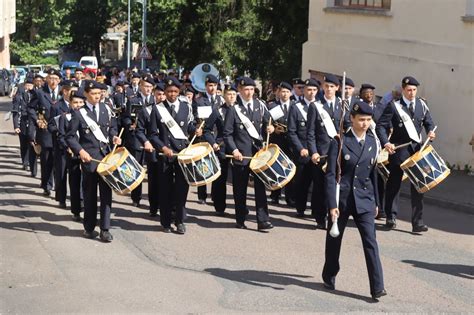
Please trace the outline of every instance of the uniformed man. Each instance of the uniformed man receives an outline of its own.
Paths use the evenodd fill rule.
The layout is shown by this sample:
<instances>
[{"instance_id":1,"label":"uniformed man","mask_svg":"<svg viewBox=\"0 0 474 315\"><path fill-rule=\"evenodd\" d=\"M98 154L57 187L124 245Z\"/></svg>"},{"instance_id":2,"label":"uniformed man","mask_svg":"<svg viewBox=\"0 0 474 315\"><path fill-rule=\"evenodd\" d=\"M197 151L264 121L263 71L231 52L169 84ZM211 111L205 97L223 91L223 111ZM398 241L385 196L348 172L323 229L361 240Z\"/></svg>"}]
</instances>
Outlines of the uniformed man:
<instances>
[{"instance_id":1,"label":"uniformed man","mask_svg":"<svg viewBox=\"0 0 474 315\"><path fill-rule=\"evenodd\" d=\"M305 82L300 78L295 78L292 80L292 84L293 86L291 100L296 101L300 101L303 97L303 91L305 84Z\"/></svg>"},{"instance_id":2,"label":"uniformed man","mask_svg":"<svg viewBox=\"0 0 474 315\"><path fill-rule=\"evenodd\" d=\"M80 160L78 156L74 154L72 150L68 146L66 139L66 133L69 128L73 112L76 112L84 106L86 99L82 91L72 90L69 97L70 103L69 102L70 108L69 112L59 117L58 126L58 140L59 150L66 152L66 164L68 176L68 181L70 193L70 207L72 215L72 221L79 222L81 221L80 212L82 211L81 192L81 177L82 177L80 165ZM76 133L76 140L79 140Z\"/></svg>"},{"instance_id":3,"label":"uniformed man","mask_svg":"<svg viewBox=\"0 0 474 315\"><path fill-rule=\"evenodd\" d=\"M275 132L270 137L270 142L278 145L283 152L293 160L293 157L290 150L290 140L288 134L288 115L290 107L294 105L295 102L290 99L292 87L288 82L281 82L279 85L278 96L278 100L268 104L268 108L275 127ZM285 199L288 206L293 207L295 206L295 193L293 188L294 181L290 181L284 188L285 192ZM282 189L278 189L271 192L270 196L272 203L279 204Z\"/></svg>"},{"instance_id":4,"label":"uniformed man","mask_svg":"<svg viewBox=\"0 0 474 315\"><path fill-rule=\"evenodd\" d=\"M151 122L151 132L150 141L156 151L162 153L163 174L159 177L160 201L160 218L161 224L165 233L171 233L172 213L173 207L175 207L175 217L176 233L183 234L187 231L184 224L185 212L185 207L189 186L178 163L176 154L187 147L189 143L188 136L194 132L197 136L201 136L203 130L196 129L191 107L185 102L180 101L178 98L181 85L177 78L170 76L165 79L165 90L166 100L156 106L156 110L152 111Z\"/></svg>"},{"instance_id":5,"label":"uniformed man","mask_svg":"<svg viewBox=\"0 0 474 315\"><path fill-rule=\"evenodd\" d=\"M108 185L100 176L97 172L98 163L92 159L101 161L110 151L110 142L117 145L121 144L121 140L117 135L116 122L110 109L104 104L99 102L101 95L101 84L95 81L86 81L84 90L86 98L86 105L78 111L73 112L71 122L66 135L66 140L68 145L74 154L80 157L83 176L84 208L84 238L94 239L97 235L94 231L97 221L97 187L99 187L100 199L100 240L104 242L111 242L114 236L109 232L110 226L110 218L112 199L112 194L111 189Z\"/></svg>"},{"instance_id":6,"label":"uniformed man","mask_svg":"<svg viewBox=\"0 0 474 315\"><path fill-rule=\"evenodd\" d=\"M375 133L375 127L386 106L380 103L375 103L375 96L374 92L375 88L372 84L365 83L360 86L359 95L361 99L372 107L373 111L373 123L371 124L371 128ZM377 219L386 218L385 212L383 208L383 203L385 192L385 182L383 176L377 176L377 183L379 199L378 204L381 206L378 212Z\"/></svg>"},{"instance_id":7,"label":"uniformed man","mask_svg":"<svg viewBox=\"0 0 474 315\"><path fill-rule=\"evenodd\" d=\"M149 211L149 215L156 218L160 204L160 190L159 185L160 181L159 179L162 174L162 160L159 156L157 151L153 147L150 140L152 132L151 127L151 116L154 115L153 111L156 110L156 104L160 104L166 100L166 97L164 93L165 87L163 83L157 83L154 87L153 94L154 98L153 103L149 103L149 105L141 110L138 114L136 135L141 144L143 145L145 154L145 160L147 164L148 187Z\"/></svg>"},{"instance_id":8,"label":"uniformed man","mask_svg":"<svg viewBox=\"0 0 474 315\"><path fill-rule=\"evenodd\" d=\"M349 108L352 108L353 104L360 99L354 96L355 86L355 85L352 79L348 77L346 77L345 88L345 100L347 100L347 105L348 103Z\"/></svg>"},{"instance_id":9,"label":"uniformed man","mask_svg":"<svg viewBox=\"0 0 474 315\"><path fill-rule=\"evenodd\" d=\"M254 94L255 84L254 80L248 77L243 77L239 82L239 89L240 97L238 100L239 104L232 107L227 111L224 128L224 140L227 152L232 153L233 157L232 175L233 183L233 192L235 204L236 218L236 228L242 229L246 229L245 221L248 214L247 204L247 190L250 171L249 165L250 159L244 159L244 156L252 156L263 147L263 142L267 133L273 133L274 129L272 125L268 125L270 115L266 109L258 100L254 99ZM259 231L270 230L273 226L270 221L264 183L255 175L254 182L257 222Z\"/></svg>"},{"instance_id":10,"label":"uniformed man","mask_svg":"<svg viewBox=\"0 0 474 315\"><path fill-rule=\"evenodd\" d=\"M53 169L54 162L53 149L53 140L51 132L48 129L48 123L52 113L52 109L60 99L59 86L61 75L59 71L51 68L47 72L46 80L47 84L33 93L33 97L29 105L29 140L32 145L38 143L41 147L40 159L41 167L41 187L45 196L49 196L54 186Z\"/></svg>"},{"instance_id":11,"label":"uniformed man","mask_svg":"<svg viewBox=\"0 0 474 315\"><path fill-rule=\"evenodd\" d=\"M84 68L81 66L80 66L76 68L74 74L74 80L76 81L77 85L82 92L83 92L85 83L84 76Z\"/></svg>"},{"instance_id":12,"label":"uniformed man","mask_svg":"<svg viewBox=\"0 0 474 315\"><path fill-rule=\"evenodd\" d=\"M131 76L131 84L127 90L126 93L127 97L130 98L137 95L139 92L139 85L141 78L140 74L137 72L133 72Z\"/></svg>"},{"instance_id":13,"label":"uniformed man","mask_svg":"<svg viewBox=\"0 0 474 315\"><path fill-rule=\"evenodd\" d=\"M421 133L424 128L430 141L435 138L434 125L430 112L426 103L423 99L416 97L419 83L414 77L408 76L402 79L402 96L400 101L395 101L391 103L386 107L377 124L376 130L382 144L390 153L389 162L389 167L390 175L386 185L385 206L385 212L387 216L386 225L390 229L396 227L396 220L398 213L398 199L403 173L400 166L405 160L421 149ZM413 184L411 184L412 228L412 232L426 232L428 228L423 221L423 195L417 191ZM395 150L396 145L407 143L412 142L409 146ZM387 131L392 127L393 131L389 141Z\"/></svg>"},{"instance_id":14,"label":"uniformed man","mask_svg":"<svg viewBox=\"0 0 474 315\"><path fill-rule=\"evenodd\" d=\"M67 159L66 157L67 153L65 149L59 145L59 133L58 135L59 119L61 116L71 112L70 105L70 95L72 91L77 90L78 87L75 81L70 80L66 80L60 83L62 98L51 108L51 117L48 123L48 131L52 134L53 144L54 163L55 193L55 198L61 208L66 208L67 186L67 165L66 167Z\"/></svg>"},{"instance_id":15,"label":"uniformed man","mask_svg":"<svg viewBox=\"0 0 474 315\"><path fill-rule=\"evenodd\" d=\"M378 209L377 205L376 160L380 148L375 135L369 130L374 110L366 103L362 101L356 101L350 115L352 128L340 137L330 140L330 147L328 153L328 163L326 175L326 195L331 218L326 236L325 262L322 274L323 281L326 288L334 290L337 275L340 269L339 260L342 239L349 216L352 216L361 237L369 278L371 296L375 300L387 294L384 288L383 273L376 239L374 219ZM334 222L338 224L339 235L331 235L330 230ZM339 195L337 191L338 185L340 188ZM341 145L341 153L338 152Z\"/></svg>"},{"instance_id":16,"label":"uniformed man","mask_svg":"<svg viewBox=\"0 0 474 315\"><path fill-rule=\"evenodd\" d=\"M292 151L293 160L296 166L296 173L294 178L295 196L295 205L298 217L303 217L306 209L308 194L313 178L313 167L317 167L310 160L307 137L307 115L310 105L316 101L316 96L319 89L319 85L315 79L306 79L305 84L303 98L300 102L297 102L290 107L288 118L288 133L290 140L290 147ZM317 200L315 199L316 194L311 193L311 205L313 216L316 212L316 206ZM315 189L314 182L313 189Z\"/></svg>"},{"instance_id":17,"label":"uniformed man","mask_svg":"<svg viewBox=\"0 0 474 315\"><path fill-rule=\"evenodd\" d=\"M312 162L317 166L313 168L314 185L313 192L315 205L314 210L314 214L317 224L317 228L322 229L326 229L326 217L327 211L324 190L324 172L323 168L326 160L323 156L326 156L329 149L330 140L339 132L340 128L348 127L345 117L343 105L341 99L336 97L336 92L339 88L340 83L338 78L335 75L329 74L325 76L325 81L323 87L324 93L323 100L312 103L308 110L308 147Z\"/></svg>"},{"instance_id":18,"label":"uniformed man","mask_svg":"<svg viewBox=\"0 0 474 315\"><path fill-rule=\"evenodd\" d=\"M215 211L218 216L224 216L226 205L226 187L230 160L226 158L225 153L226 153L224 139L224 127L226 114L229 109L236 104L237 94L237 88L233 85L226 85L224 91L224 102L218 106L214 107L204 127L204 138L213 148L217 155L221 168L221 175L219 178L212 182L211 195Z\"/></svg>"},{"instance_id":19,"label":"uniformed man","mask_svg":"<svg viewBox=\"0 0 474 315\"><path fill-rule=\"evenodd\" d=\"M223 102L222 97L217 95L217 87L219 84L219 80L215 75L210 74L205 77L205 86L206 92L200 94L195 100L192 104L193 108L193 114L196 119L196 126L200 126L202 122L204 122L204 126L208 123L208 119L213 110L219 108ZM201 204L206 204L207 192L207 185L202 186L198 187L198 202ZM203 138L201 139L196 139L196 142L201 142L206 140Z\"/></svg>"},{"instance_id":20,"label":"uniformed man","mask_svg":"<svg viewBox=\"0 0 474 315\"><path fill-rule=\"evenodd\" d=\"M151 75L142 77L139 82L138 91L135 95L128 98L126 111L121 116L121 125L124 130L124 144L127 149L135 158L140 164L143 164L144 158L143 143L140 143L136 133L138 114L145 108L155 103L152 93L155 82ZM140 184L131 192L131 196L134 207L139 207L142 196L142 184Z\"/></svg>"},{"instance_id":21,"label":"uniformed man","mask_svg":"<svg viewBox=\"0 0 474 315\"><path fill-rule=\"evenodd\" d=\"M36 175L36 156L28 140L28 104L31 99L31 92L34 86L32 77L28 77L25 81L23 85L19 86L17 92L14 96L12 102L13 125L15 133L19 135L20 149L20 153L23 169L27 171L30 167L31 173Z\"/></svg>"}]
</instances>

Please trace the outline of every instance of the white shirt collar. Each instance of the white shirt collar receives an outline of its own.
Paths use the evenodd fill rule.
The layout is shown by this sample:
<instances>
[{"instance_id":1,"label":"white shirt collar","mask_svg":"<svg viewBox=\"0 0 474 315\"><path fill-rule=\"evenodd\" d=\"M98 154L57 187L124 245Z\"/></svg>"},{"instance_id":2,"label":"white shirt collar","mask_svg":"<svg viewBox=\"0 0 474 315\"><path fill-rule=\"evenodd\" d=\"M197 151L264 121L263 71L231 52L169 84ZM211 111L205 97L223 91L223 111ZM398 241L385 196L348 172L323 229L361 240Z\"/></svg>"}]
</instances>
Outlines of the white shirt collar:
<instances>
[{"instance_id":1,"label":"white shirt collar","mask_svg":"<svg viewBox=\"0 0 474 315\"><path fill-rule=\"evenodd\" d=\"M414 104L415 106L416 102L416 98L415 100L411 101L406 98L404 97L406 96L402 96L403 100L408 107L412 101Z\"/></svg>"},{"instance_id":2,"label":"white shirt collar","mask_svg":"<svg viewBox=\"0 0 474 315\"><path fill-rule=\"evenodd\" d=\"M309 100L305 97L304 96L304 100L308 105L312 102L316 102L316 99L310 100Z\"/></svg>"},{"instance_id":3,"label":"white shirt collar","mask_svg":"<svg viewBox=\"0 0 474 315\"><path fill-rule=\"evenodd\" d=\"M366 134L365 132L362 138L359 138L354 131L352 127L351 130L351 131L355 137L358 142L361 142L359 141L364 140L364 142L366 138Z\"/></svg>"},{"instance_id":4,"label":"white shirt collar","mask_svg":"<svg viewBox=\"0 0 474 315\"><path fill-rule=\"evenodd\" d=\"M334 106L336 98L335 97L332 99L330 99L326 98L325 94L324 97L325 101L329 104L330 103L332 103L333 107Z\"/></svg>"}]
</instances>

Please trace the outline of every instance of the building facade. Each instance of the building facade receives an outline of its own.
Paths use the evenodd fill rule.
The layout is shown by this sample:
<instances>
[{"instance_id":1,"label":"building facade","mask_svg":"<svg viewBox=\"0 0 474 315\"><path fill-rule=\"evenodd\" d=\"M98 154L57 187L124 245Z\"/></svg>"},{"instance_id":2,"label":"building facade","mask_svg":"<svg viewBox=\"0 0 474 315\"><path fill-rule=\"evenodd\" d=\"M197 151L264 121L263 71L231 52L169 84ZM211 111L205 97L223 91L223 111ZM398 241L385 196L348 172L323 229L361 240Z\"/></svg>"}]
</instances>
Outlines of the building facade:
<instances>
[{"instance_id":1,"label":"building facade","mask_svg":"<svg viewBox=\"0 0 474 315\"><path fill-rule=\"evenodd\" d=\"M382 96L396 85L401 83L402 76L413 75L420 83L418 94L426 99L437 127L437 138L433 144L437 151L448 163L458 165L462 169L467 165L473 166L473 152L470 143L474 131L474 0L421 0L417 1L405 0L310 0L308 40L303 46L302 76L320 78L326 73L342 74L343 70L356 82L356 89L363 83L371 83L376 86L376 94Z\"/></svg>"},{"instance_id":2,"label":"building facade","mask_svg":"<svg viewBox=\"0 0 474 315\"><path fill-rule=\"evenodd\" d=\"M15 16L16 9L15 0L1 0L0 3L0 68L10 68L10 51L9 47L10 43L10 34L14 33L16 29L16 14Z\"/></svg>"}]
</instances>

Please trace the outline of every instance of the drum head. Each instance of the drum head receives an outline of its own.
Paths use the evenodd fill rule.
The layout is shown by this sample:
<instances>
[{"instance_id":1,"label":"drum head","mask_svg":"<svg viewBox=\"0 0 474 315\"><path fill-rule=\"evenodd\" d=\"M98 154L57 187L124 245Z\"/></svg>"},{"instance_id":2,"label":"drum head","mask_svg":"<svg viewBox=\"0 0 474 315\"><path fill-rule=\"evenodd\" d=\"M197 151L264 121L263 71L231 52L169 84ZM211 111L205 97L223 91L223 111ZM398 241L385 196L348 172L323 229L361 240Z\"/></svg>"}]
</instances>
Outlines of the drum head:
<instances>
[{"instance_id":1,"label":"drum head","mask_svg":"<svg viewBox=\"0 0 474 315\"><path fill-rule=\"evenodd\" d=\"M106 155L102 161L106 163L100 163L97 168L97 171L99 174L110 169L110 168L114 168L114 169L121 164L128 154L128 152L125 148L121 147L115 151L113 155L110 152L107 156Z\"/></svg>"},{"instance_id":2,"label":"drum head","mask_svg":"<svg viewBox=\"0 0 474 315\"><path fill-rule=\"evenodd\" d=\"M276 155L278 151L278 147L274 145L269 145L268 150L262 149L259 151L257 153L252 159L250 163L250 168L254 170L259 169L266 165L268 161L269 161Z\"/></svg>"},{"instance_id":3,"label":"drum head","mask_svg":"<svg viewBox=\"0 0 474 315\"><path fill-rule=\"evenodd\" d=\"M212 151L212 149L208 143L197 143L199 144L194 144L188 148L184 149L179 153L184 155L178 156L178 160L185 163L189 163L192 161L196 161L201 159Z\"/></svg>"}]
</instances>

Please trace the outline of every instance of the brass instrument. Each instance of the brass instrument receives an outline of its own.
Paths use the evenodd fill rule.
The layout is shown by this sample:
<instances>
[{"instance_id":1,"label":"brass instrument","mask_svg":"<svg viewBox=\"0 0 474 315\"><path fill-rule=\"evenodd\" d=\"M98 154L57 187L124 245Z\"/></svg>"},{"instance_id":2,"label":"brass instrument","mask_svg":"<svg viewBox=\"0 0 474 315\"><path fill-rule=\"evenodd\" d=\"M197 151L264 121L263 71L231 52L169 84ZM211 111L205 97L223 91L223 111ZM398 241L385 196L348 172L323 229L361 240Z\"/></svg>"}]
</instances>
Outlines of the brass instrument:
<instances>
[{"instance_id":1,"label":"brass instrument","mask_svg":"<svg viewBox=\"0 0 474 315\"><path fill-rule=\"evenodd\" d=\"M39 112L37 116L38 116L37 124L40 129L46 129L48 125L48 123L44 116L45 112L44 109L43 111Z\"/></svg>"}]
</instances>

